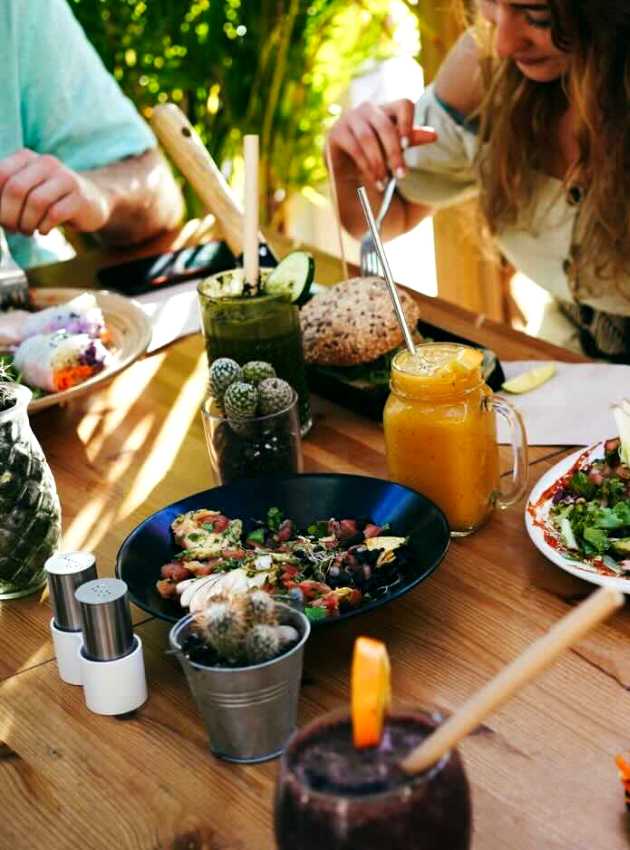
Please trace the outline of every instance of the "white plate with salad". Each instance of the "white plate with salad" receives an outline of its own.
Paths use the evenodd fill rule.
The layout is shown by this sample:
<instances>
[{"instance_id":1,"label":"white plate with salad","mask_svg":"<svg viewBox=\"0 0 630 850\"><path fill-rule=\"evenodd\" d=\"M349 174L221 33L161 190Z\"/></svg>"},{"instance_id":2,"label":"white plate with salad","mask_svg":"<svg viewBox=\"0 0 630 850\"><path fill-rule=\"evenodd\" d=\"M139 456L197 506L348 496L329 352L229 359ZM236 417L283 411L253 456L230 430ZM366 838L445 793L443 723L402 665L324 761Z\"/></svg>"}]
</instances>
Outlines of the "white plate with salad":
<instances>
[{"instance_id":1,"label":"white plate with salad","mask_svg":"<svg viewBox=\"0 0 630 850\"><path fill-rule=\"evenodd\" d=\"M629 458L620 439L614 438L580 450L563 459L541 477L530 494L525 511L526 528L533 543L551 561L564 570L591 583L613 587L630 594L630 469Z\"/></svg>"}]
</instances>

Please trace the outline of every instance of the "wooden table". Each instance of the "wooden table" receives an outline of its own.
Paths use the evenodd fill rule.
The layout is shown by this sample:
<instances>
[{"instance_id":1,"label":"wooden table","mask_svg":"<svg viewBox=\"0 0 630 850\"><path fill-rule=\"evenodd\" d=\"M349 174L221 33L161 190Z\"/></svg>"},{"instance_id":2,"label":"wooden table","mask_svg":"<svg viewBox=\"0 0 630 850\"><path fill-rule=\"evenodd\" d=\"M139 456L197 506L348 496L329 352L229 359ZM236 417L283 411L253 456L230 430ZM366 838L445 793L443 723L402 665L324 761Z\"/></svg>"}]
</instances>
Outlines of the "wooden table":
<instances>
[{"instance_id":1,"label":"wooden table","mask_svg":"<svg viewBox=\"0 0 630 850\"><path fill-rule=\"evenodd\" d=\"M271 805L277 763L241 767L219 762L208 754L206 736L175 658L165 654L168 625L134 610L137 631L144 641L150 694L147 704L132 716L114 719L88 713L80 689L59 681L48 632L49 604L33 597L0 605L0 787L2 794L0 848L15 850L101 850L272 850ZM476 850L615 850L628 847L627 821L612 756L630 747L630 683L629 616L624 610L586 639L472 734L461 747L473 793ZM392 658L394 693L399 700L451 711L593 588L549 564L528 541L520 505L494 516L488 525L466 540L454 540L441 567L432 578L394 604L339 627L314 634L307 647L300 710L300 722L347 702L349 664L354 637L365 633L386 641ZM96 552L100 576L112 575L117 549L126 534L155 509L212 485L198 412L207 379L202 340L193 336L134 365L102 391L33 417L32 424L53 469L64 509L64 549L85 548ZM305 470L386 475L381 426L315 397L315 425L304 443ZM578 357L437 301L419 296L425 319L490 345L503 359ZM102 258L98 253L74 262L37 270L31 277L37 283L88 282ZM530 451L531 484L567 451L551 446ZM335 280L337 264L319 257L318 279Z\"/></svg>"}]
</instances>

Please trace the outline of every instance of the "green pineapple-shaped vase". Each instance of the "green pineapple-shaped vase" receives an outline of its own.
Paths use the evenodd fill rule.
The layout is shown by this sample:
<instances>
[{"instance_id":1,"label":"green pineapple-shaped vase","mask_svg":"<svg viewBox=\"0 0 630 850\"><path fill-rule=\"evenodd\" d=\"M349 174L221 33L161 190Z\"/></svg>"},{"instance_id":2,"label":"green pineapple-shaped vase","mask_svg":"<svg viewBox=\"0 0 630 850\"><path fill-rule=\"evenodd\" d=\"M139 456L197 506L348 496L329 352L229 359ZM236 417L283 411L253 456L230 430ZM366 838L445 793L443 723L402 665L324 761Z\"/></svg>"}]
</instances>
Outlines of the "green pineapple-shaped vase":
<instances>
[{"instance_id":1,"label":"green pineapple-shaped vase","mask_svg":"<svg viewBox=\"0 0 630 850\"><path fill-rule=\"evenodd\" d=\"M46 582L44 566L46 560L58 547L61 531L61 511L54 480L41 448L30 427L27 410L32 394L26 387L10 382L0 382L0 599L16 598L35 592Z\"/></svg>"}]
</instances>

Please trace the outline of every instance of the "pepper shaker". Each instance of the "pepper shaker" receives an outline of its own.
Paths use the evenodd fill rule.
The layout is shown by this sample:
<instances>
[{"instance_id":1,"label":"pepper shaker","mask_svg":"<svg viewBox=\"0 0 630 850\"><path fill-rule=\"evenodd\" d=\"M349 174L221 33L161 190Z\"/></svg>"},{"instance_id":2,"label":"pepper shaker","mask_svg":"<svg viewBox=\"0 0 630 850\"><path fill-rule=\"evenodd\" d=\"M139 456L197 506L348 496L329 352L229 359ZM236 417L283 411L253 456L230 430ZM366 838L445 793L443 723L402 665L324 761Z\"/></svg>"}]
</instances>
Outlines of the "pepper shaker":
<instances>
[{"instance_id":1,"label":"pepper shaker","mask_svg":"<svg viewBox=\"0 0 630 850\"><path fill-rule=\"evenodd\" d=\"M86 704L92 712L107 715L116 715L131 712L147 700L147 688L141 639L133 633L126 582L118 579L104 578L88 582L79 587L75 594L80 610L83 644L79 654L79 660Z\"/></svg>"},{"instance_id":2,"label":"pepper shaker","mask_svg":"<svg viewBox=\"0 0 630 850\"><path fill-rule=\"evenodd\" d=\"M83 584L97 578L96 563L94 555L83 550L65 553L57 553L48 558L45 565L48 577L48 586L53 612L50 625L58 670L61 679L67 683L78 685L82 684L79 660L79 651L82 645L81 619L79 605L75 597L76 590Z\"/></svg>"}]
</instances>

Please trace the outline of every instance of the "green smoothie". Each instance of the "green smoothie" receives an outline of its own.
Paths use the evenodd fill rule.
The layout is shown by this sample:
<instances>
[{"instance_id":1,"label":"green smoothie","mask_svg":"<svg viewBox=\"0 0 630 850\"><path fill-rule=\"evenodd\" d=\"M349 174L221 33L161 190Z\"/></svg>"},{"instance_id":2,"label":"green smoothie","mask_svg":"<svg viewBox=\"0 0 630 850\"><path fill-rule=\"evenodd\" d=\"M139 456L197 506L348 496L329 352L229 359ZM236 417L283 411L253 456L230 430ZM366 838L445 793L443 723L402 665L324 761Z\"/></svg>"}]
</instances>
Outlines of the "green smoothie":
<instances>
[{"instance_id":1,"label":"green smoothie","mask_svg":"<svg viewBox=\"0 0 630 850\"><path fill-rule=\"evenodd\" d=\"M230 357L241 365L252 360L262 360L272 364L278 376L292 385L299 397L299 411L302 434L306 433L312 425L308 388L306 380L298 309L295 305L278 296L265 294L255 295L220 295L216 283L235 273L225 272L199 283L198 289L202 324L209 364L219 357ZM263 276L267 270L260 270ZM229 285L223 289L230 291Z\"/></svg>"}]
</instances>

